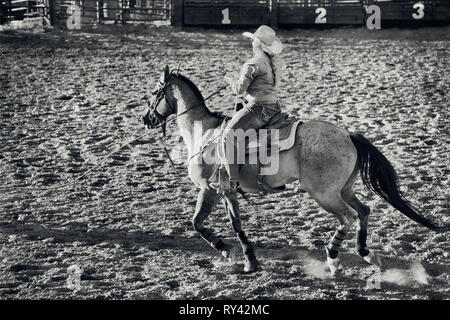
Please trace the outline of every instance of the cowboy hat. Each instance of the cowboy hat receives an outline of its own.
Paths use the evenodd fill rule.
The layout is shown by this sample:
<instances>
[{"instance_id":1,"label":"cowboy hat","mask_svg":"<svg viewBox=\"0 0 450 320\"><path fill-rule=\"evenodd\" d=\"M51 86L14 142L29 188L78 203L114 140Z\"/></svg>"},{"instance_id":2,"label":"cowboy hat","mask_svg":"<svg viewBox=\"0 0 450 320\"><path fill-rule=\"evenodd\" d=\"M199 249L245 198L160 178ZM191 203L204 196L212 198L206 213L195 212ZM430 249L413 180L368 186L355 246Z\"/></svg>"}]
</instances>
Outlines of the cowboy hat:
<instances>
[{"instance_id":1,"label":"cowboy hat","mask_svg":"<svg viewBox=\"0 0 450 320\"><path fill-rule=\"evenodd\" d=\"M254 32L256 33L245 32L242 34L246 37L252 38L252 39L256 38L261 42L262 46L262 50L270 54L279 54L283 50L283 46L281 42L273 29L266 25L262 25Z\"/></svg>"}]
</instances>

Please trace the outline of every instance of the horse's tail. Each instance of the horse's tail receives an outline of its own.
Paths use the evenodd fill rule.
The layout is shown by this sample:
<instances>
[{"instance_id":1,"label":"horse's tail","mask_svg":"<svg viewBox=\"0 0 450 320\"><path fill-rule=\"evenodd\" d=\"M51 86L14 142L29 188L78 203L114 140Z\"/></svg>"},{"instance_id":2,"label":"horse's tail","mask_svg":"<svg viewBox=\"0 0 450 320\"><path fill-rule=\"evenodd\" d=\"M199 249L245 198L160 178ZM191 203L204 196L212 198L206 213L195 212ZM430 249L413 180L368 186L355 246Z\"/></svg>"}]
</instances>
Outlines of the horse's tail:
<instances>
[{"instance_id":1,"label":"horse's tail","mask_svg":"<svg viewBox=\"0 0 450 320\"><path fill-rule=\"evenodd\" d=\"M359 134L351 133L350 137L357 150L357 165L360 171L363 183L369 189L375 192L389 203L395 208L414 221L432 230L437 231L448 230L448 227L440 227L417 212L401 193L398 186L398 177L392 165L380 151L364 137Z\"/></svg>"}]
</instances>

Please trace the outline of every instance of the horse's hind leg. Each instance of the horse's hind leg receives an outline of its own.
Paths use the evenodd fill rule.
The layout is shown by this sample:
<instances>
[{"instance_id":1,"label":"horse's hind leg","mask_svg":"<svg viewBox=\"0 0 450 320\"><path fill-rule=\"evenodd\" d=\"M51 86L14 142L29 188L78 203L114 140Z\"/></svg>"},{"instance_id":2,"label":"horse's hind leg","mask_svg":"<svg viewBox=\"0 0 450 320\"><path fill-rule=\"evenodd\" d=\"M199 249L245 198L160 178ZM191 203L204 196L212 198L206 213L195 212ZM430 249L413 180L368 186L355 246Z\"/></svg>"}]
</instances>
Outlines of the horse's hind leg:
<instances>
[{"instance_id":1,"label":"horse's hind leg","mask_svg":"<svg viewBox=\"0 0 450 320\"><path fill-rule=\"evenodd\" d=\"M244 272L252 272L256 271L259 263L258 262L255 255L253 246L248 239L245 233L242 229L240 216L240 212L237 197L235 193L233 194L226 194L224 198L225 198L226 208L227 206L228 215L234 231L237 235L242 247L243 253L245 258L244 267Z\"/></svg>"},{"instance_id":2,"label":"horse's hind leg","mask_svg":"<svg viewBox=\"0 0 450 320\"><path fill-rule=\"evenodd\" d=\"M225 244L222 240L215 235L212 230L204 227L203 222L209 215L212 211L219 200L219 195L213 190L206 188L202 188L198 196L196 206L195 213L192 219L192 223L195 230L200 233L201 237L207 242L215 249L219 251L224 257L228 257L229 254L230 246Z\"/></svg>"},{"instance_id":3,"label":"horse's hind leg","mask_svg":"<svg viewBox=\"0 0 450 320\"><path fill-rule=\"evenodd\" d=\"M379 265L377 266L381 267L381 262L379 258L374 251L370 251L367 247L367 240L368 220L370 213L370 208L366 205L361 202L355 195L351 185L349 185L342 191L342 195L345 201L353 208L358 212L358 221L356 237L356 249L359 255L366 261L372 264Z\"/></svg>"},{"instance_id":4,"label":"horse's hind leg","mask_svg":"<svg viewBox=\"0 0 450 320\"><path fill-rule=\"evenodd\" d=\"M326 246L327 258L327 264L332 274L334 275L341 270L340 262L338 256L339 251L342 243L353 224L357 215L354 209L347 204L338 192L317 195L319 194L312 194L313 198L327 211L334 214L338 218L340 225L334 234L327 247Z\"/></svg>"}]
</instances>

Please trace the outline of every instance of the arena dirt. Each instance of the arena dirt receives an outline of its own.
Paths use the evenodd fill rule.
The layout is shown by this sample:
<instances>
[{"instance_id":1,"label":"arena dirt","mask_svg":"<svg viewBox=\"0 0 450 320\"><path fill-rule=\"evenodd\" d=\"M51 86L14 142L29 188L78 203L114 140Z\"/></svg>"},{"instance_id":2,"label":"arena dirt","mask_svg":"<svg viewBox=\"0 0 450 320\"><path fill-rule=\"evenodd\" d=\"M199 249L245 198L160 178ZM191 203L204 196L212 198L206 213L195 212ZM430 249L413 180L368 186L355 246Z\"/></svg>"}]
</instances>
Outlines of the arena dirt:
<instances>
[{"instance_id":1,"label":"arena dirt","mask_svg":"<svg viewBox=\"0 0 450 320\"><path fill-rule=\"evenodd\" d=\"M360 259L354 250L354 234L345 243L341 257L345 270L341 277L333 279L326 268L324 247L338 225L337 219L319 207L297 183L290 184L287 191L270 197L251 196L256 208L241 199L243 226L255 246L262 269L257 273L243 274L242 255L221 204L206 222L234 246L234 263L226 262L194 232L191 223L197 191L186 175L186 164L178 164L176 174L164 154L161 133L148 131L138 119L146 109L146 100L166 63L192 79L206 96L223 85L223 72L235 71L251 54L250 42L241 36L242 30L224 31L197 29L178 30L167 27L129 26L111 26L75 32L51 31L30 33L6 32L0 34L0 132L0 245L0 297L34 299L443 299L449 299L450 264L450 234L432 232L409 220L358 183L356 189L360 197L372 210L369 228L368 245L380 253L384 264L379 289L365 289L375 270ZM372 32L358 27L318 31L306 30L279 31L285 46L282 56L288 64L282 84L284 110L304 120L322 119L363 134L391 160L398 173L402 190L424 215L442 224L449 223L449 153L450 27L420 29L391 29ZM231 114L235 97L224 91L207 102L212 110ZM184 150L173 123L168 128L168 150ZM81 274L79 291L67 285L71 265L79 268ZM100 160L116 148L147 132L145 136L133 142L99 165ZM89 173L79 180L74 179L91 169Z\"/></svg>"}]
</instances>

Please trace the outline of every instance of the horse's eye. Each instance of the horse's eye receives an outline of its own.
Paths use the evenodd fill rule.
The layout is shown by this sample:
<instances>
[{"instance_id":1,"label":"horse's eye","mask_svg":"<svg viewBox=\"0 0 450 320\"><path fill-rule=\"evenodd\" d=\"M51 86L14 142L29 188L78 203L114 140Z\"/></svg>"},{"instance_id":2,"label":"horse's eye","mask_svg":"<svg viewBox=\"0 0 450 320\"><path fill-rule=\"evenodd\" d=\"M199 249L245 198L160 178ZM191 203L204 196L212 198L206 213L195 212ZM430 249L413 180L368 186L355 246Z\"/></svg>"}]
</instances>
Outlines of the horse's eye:
<instances>
[{"instance_id":1,"label":"horse's eye","mask_svg":"<svg viewBox=\"0 0 450 320\"><path fill-rule=\"evenodd\" d=\"M158 89L156 89L152 91L152 95L156 95L158 93Z\"/></svg>"}]
</instances>

